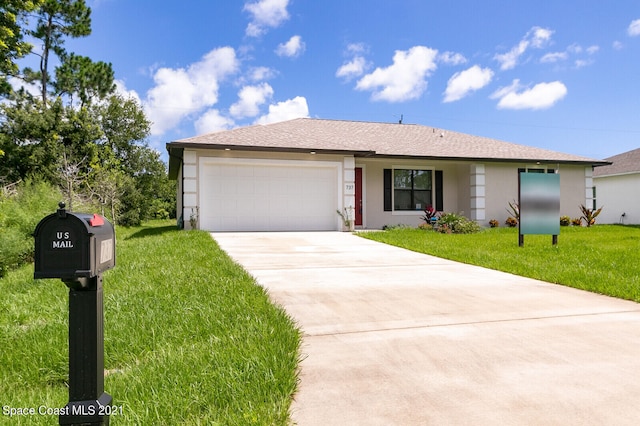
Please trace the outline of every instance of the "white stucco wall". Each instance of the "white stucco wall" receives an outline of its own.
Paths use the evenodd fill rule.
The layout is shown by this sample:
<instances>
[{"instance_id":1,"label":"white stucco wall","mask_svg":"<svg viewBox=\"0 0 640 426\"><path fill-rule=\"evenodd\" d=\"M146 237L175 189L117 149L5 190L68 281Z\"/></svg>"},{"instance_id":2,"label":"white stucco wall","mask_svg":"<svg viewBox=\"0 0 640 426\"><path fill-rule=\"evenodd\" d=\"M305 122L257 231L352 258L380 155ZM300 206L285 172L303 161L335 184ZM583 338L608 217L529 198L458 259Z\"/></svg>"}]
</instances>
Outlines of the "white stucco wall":
<instances>
[{"instance_id":1,"label":"white stucco wall","mask_svg":"<svg viewBox=\"0 0 640 426\"><path fill-rule=\"evenodd\" d=\"M596 204L598 208L603 207L602 211L596 220L597 223L604 224L622 223L627 224L640 224L640 173L594 178L594 183L596 187ZM624 217L621 216L625 213Z\"/></svg>"}]
</instances>

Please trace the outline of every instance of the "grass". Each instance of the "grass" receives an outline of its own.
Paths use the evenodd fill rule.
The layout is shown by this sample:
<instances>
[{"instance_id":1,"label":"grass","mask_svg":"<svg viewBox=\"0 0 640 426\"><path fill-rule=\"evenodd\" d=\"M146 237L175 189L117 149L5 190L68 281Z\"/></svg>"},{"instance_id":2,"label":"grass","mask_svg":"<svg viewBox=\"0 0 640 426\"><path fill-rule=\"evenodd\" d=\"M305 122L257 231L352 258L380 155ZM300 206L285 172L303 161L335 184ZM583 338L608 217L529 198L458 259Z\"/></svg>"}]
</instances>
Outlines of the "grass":
<instances>
[{"instance_id":1,"label":"grass","mask_svg":"<svg viewBox=\"0 0 640 426\"><path fill-rule=\"evenodd\" d=\"M423 253L568 286L611 296L640 302L640 226L598 225L593 227L562 227L558 246L552 246L550 235L526 235L524 247L518 247L518 228L500 228L488 229L476 234L444 234L416 229L402 228L379 232L359 233L360 236Z\"/></svg>"},{"instance_id":2,"label":"grass","mask_svg":"<svg viewBox=\"0 0 640 426\"><path fill-rule=\"evenodd\" d=\"M115 425L183 424L194 425L283 425L289 423L289 406L297 385L297 370L301 333L282 309L271 304L265 291L239 266L230 259L207 233L195 231L177 231L168 221L130 229L118 228L116 267L104 275L105 347L105 391L113 396L113 403L120 411L109 420ZM32 280L33 266L28 265L9 273L0 280L0 384L0 407L56 408L64 406L68 400L67 365L68 299L66 286L59 280ZM43 415L9 417L0 412L0 424L57 424L57 416Z\"/></svg>"}]
</instances>

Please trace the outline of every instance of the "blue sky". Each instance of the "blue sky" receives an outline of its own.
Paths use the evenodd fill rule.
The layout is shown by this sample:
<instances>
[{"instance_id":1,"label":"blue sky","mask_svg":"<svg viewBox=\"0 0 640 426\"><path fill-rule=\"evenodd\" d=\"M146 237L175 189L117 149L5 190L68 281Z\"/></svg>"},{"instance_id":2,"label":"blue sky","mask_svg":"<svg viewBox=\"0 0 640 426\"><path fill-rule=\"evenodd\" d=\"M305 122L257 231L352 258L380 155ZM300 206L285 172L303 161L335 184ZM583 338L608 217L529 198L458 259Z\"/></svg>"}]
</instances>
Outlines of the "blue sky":
<instances>
[{"instance_id":1,"label":"blue sky","mask_svg":"<svg viewBox=\"0 0 640 426\"><path fill-rule=\"evenodd\" d=\"M68 42L69 50L112 63L120 91L137 97L154 123L149 143L163 152L165 142L218 130L301 117L390 122L421 124L601 159L640 147L640 1L567 0L511 1L486 0L433 1L421 0L197 0L178 2L174 0L90 0L93 33L89 37Z\"/></svg>"}]
</instances>

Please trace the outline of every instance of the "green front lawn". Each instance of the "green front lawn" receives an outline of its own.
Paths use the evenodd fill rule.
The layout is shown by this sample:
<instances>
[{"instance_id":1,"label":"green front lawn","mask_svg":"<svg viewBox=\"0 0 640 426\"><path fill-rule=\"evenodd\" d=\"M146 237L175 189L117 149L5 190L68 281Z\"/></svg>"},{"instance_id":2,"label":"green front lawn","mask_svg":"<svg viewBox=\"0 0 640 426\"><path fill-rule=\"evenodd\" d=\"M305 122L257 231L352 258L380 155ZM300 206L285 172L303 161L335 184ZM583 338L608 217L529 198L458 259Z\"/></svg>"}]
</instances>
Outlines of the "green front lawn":
<instances>
[{"instance_id":1,"label":"green front lawn","mask_svg":"<svg viewBox=\"0 0 640 426\"><path fill-rule=\"evenodd\" d=\"M111 417L111 425L185 424L194 425L283 425L289 422L289 406L297 385L297 370L301 334L283 310L271 304L264 290L239 266L230 259L207 233L195 231L177 231L174 225L164 222L131 229L119 228L117 232L117 266L104 275L105 345L105 391L112 395L117 414ZM53 409L65 406L68 400L67 373L68 291L60 280L33 280L33 264L8 273L0 282L0 410L0 424L57 424L57 416L36 414L9 418L5 413L11 408Z\"/></svg>"},{"instance_id":2,"label":"green front lawn","mask_svg":"<svg viewBox=\"0 0 640 426\"><path fill-rule=\"evenodd\" d=\"M440 257L476 265L599 293L640 302L640 226L597 225L593 227L562 227L558 246L551 245L551 236L526 235L524 247L518 247L518 228L500 228L488 229L476 234L442 234L431 231L403 228L377 232L362 232L359 236Z\"/></svg>"}]
</instances>

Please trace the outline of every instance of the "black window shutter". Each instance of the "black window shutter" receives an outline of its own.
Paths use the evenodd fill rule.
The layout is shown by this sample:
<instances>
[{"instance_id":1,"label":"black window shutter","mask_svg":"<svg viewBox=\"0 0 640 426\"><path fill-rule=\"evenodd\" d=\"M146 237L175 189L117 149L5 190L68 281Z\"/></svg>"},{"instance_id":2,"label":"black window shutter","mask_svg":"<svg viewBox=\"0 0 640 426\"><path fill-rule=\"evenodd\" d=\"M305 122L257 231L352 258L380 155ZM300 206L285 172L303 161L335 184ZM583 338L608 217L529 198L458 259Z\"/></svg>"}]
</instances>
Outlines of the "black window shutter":
<instances>
[{"instance_id":1,"label":"black window shutter","mask_svg":"<svg viewBox=\"0 0 640 426\"><path fill-rule=\"evenodd\" d=\"M384 211L392 211L392 169L384 169Z\"/></svg>"},{"instance_id":2,"label":"black window shutter","mask_svg":"<svg viewBox=\"0 0 640 426\"><path fill-rule=\"evenodd\" d=\"M443 204L443 171L439 170L435 170L435 211L444 211Z\"/></svg>"}]
</instances>

